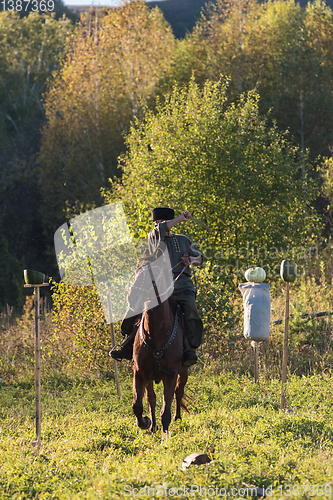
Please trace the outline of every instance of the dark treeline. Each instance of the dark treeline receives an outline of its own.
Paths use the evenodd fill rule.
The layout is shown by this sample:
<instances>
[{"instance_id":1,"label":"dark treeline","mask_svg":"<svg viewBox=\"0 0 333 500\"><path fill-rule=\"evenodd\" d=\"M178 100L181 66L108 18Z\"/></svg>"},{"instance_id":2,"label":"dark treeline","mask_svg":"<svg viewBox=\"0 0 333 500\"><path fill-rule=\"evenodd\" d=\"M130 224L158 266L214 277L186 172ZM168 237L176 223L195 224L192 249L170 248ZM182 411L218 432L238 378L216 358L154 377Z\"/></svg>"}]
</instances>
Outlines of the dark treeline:
<instances>
[{"instance_id":1,"label":"dark treeline","mask_svg":"<svg viewBox=\"0 0 333 500\"><path fill-rule=\"evenodd\" d=\"M43 205L36 168L38 154L40 147L40 129L44 122L43 97L48 79L59 65L68 36L73 32L74 24L67 18L56 19L48 15L40 15L36 12L21 18L17 12L2 12L0 16L0 170L1 174L0 197L0 279L2 284L0 298L0 304L2 308L7 305L21 305L24 300L22 274L23 268L30 267L40 269L47 269L51 261L47 256L48 252L45 242L41 217Z\"/></svg>"},{"instance_id":2,"label":"dark treeline","mask_svg":"<svg viewBox=\"0 0 333 500\"><path fill-rule=\"evenodd\" d=\"M207 2L206 0L165 0L158 2L149 2L149 7L152 8L157 7L161 9L165 18L171 26L174 34L178 38L184 38L188 32L192 31L193 27L199 19L203 8Z\"/></svg>"},{"instance_id":3,"label":"dark treeline","mask_svg":"<svg viewBox=\"0 0 333 500\"><path fill-rule=\"evenodd\" d=\"M330 159L333 142L333 93L331 85L333 74L333 14L331 8L320 0L301 6L291 0L278 0L267 3L251 0L215 0L201 10L204 2L191 0L156 2L157 7L139 0L132 0L120 8L91 10L76 24L66 17L32 13L23 17L16 13L0 12L0 171L1 175L0 216L0 308L10 305L20 306L24 303L23 268L34 268L56 277L57 271L53 245L53 233L64 221L74 215L105 202L100 189L109 190L109 178L122 176L117 157L126 151L125 139L134 119L142 120L145 106L154 111L156 98L163 100L176 84L188 84L192 78L202 88L207 80L217 82L223 74L228 79L227 96L229 103L238 102L240 94L255 90L259 95L259 113L282 131L288 131L288 138L297 148L301 167L295 171L295 177L306 180L307 175L317 179L324 164L325 197L318 192L317 207L321 215L332 219L328 201L333 197L330 181L332 168ZM323 236L327 238L330 232L328 223Z\"/></svg>"}]
</instances>

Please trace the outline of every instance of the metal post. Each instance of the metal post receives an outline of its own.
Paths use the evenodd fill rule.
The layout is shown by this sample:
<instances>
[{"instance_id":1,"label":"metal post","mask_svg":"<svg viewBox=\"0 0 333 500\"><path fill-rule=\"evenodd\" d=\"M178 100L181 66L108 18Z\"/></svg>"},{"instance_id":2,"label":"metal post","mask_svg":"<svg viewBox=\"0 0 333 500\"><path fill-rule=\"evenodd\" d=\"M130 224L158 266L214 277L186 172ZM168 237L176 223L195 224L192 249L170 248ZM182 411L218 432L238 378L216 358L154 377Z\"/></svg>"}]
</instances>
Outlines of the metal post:
<instances>
[{"instance_id":1,"label":"metal post","mask_svg":"<svg viewBox=\"0 0 333 500\"><path fill-rule=\"evenodd\" d=\"M108 292L108 297L107 295L108 303L109 316L110 322L111 335L112 349L116 344L116 340L114 327L113 318L112 306L111 293L110 286L109 282L107 282ZM115 377L117 392L118 397L121 397L121 394L119 381L118 370L117 362L114 358L114 363Z\"/></svg>"},{"instance_id":2,"label":"metal post","mask_svg":"<svg viewBox=\"0 0 333 500\"><path fill-rule=\"evenodd\" d=\"M286 387L285 385L287 381L287 372L288 350L288 339L289 317L289 282L286 282L286 288L285 309L285 313L284 336L283 354L282 369L282 381L281 404L281 409L285 409L287 404L286 399Z\"/></svg>"},{"instance_id":3,"label":"metal post","mask_svg":"<svg viewBox=\"0 0 333 500\"><path fill-rule=\"evenodd\" d=\"M40 322L39 305L40 297L40 293L39 286L34 286L35 304L35 398L36 420L36 438L34 442L35 446L39 449L41 444L41 356L40 333L40 328L39 330Z\"/></svg>"},{"instance_id":4,"label":"metal post","mask_svg":"<svg viewBox=\"0 0 333 500\"><path fill-rule=\"evenodd\" d=\"M40 330L40 312L39 308L40 296L40 287L45 287L50 285L48 283L44 283L39 285L29 284L24 285L25 288L34 288L34 293L35 301L34 305L35 309L35 404L36 426L36 437L32 444L39 450L41 445L41 353Z\"/></svg>"}]
</instances>

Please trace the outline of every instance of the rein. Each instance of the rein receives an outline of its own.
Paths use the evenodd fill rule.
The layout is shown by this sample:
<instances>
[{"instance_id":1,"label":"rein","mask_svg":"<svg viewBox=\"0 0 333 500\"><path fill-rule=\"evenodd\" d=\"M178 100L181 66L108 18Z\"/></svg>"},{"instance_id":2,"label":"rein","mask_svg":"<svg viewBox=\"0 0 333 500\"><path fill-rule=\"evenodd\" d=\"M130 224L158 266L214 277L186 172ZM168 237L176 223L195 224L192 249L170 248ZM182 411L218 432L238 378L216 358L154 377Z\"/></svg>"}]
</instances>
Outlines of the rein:
<instances>
[{"instance_id":1,"label":"rein","mask_svg":"<svg viewBox=\"0 0 333 500\"><path fill-rule=\"evenodd\" d=\"M149 271L150 276L153 286L159 305L161 304L159 293L157 289L157 283L156 283L159 279L162 273L162 270L155 282L153 274L152 272L150 263L147 263L142 266L139 272L140 273L144 271L144 267L147 266ZM188 266L185 266L175 279L174 279L166 290L161 294L162 296L166 294L174 284L180 277ZM132 278L137 271L137 270L133 272L128 281L128 288L130 289L135 288L140 290L146 292L146 290L134 285L135 281L134 282L130 287L129 283ZM173 269L171 267L170 271Z\"/></svg>"},{"instance_id":2,"label":"rein","mask_svg":"<svg viewBox=\"0 0 333 500\"><path fill-rule=\"evenodd\" d=\"M151 267L150 263L148 263L148 268L150 276L155 293L158 303L158 305L161 305L161 301L157 287L157 285L154 278Z\"/></svg>"},{"instance_id":3,"label":"rein","mask_svg":"<svg viewBox=\"0 0 333 500\"><path fill-rule=\"evenodd\" d=\"M143 328L144 314L142 316L139 329L139 333L141 341L145 348L152 354L155 359L154 371L153 373L155 379L158 370L162 371L168 375L171 379L175 374L175 373L161 366L160 361L164 354L166 350L170 347L174 340L177 332L178 324L178 320L180 313L180 307L178 304L175 315L175 319L172 332L167 342L162 349L156 350L150 347L144 338L143 332Z\"/></svg>"}]
</instances>

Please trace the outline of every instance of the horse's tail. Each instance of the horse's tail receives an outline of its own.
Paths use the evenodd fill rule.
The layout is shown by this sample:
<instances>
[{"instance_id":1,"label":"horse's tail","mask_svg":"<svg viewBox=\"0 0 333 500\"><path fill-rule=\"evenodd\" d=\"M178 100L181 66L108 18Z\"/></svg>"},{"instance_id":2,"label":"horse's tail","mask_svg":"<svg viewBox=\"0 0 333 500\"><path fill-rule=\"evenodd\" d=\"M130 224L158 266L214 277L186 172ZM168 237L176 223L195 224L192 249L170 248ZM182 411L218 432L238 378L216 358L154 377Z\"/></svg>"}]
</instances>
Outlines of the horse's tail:
<instances>
[{"instance_id":1,"label":"horse's tail","mask_svg":"<svg viewBox=\"0 0 333 500\"><path fill-rule=\"evenodd\" d=\"M187 407L185 403L185 402L190 403L193 401L191 397L186 394L184 392L184 394L180 402L180 406L182 410L183 410L187 413L190 414L190 412Z\"/></svg>"}]
</instances>

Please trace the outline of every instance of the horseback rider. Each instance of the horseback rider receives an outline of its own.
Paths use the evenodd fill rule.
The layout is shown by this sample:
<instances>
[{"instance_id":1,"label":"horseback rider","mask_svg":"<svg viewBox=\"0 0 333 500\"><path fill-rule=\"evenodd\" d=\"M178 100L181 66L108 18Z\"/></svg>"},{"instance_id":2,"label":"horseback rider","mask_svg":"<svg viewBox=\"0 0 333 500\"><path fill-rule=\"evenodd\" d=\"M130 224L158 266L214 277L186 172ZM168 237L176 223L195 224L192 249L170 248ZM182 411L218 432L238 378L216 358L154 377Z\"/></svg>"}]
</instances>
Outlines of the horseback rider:
<instances>
[{"instance_id":1,"label":"horseback rider","mask_svg":"<svg viewBox=\"0 0 333 500\"><path fill-rule=\"evenodd\" d=\"M203 324L196 308L195 288L191 278L191 274L190 265L197 266L203 263L203 259L202 254L186 235L171 234L171 228L181 222L188 222L192 217L188 211L184 211L181 215L175 218L173 209L157 207L152 210L152 218L155 225L153 230L148 235L148 247L150 254L154 254L157 249L164 245L168 250L170 260L173 273L174 287L172 297L180 306L184 314L185 320L185 346L183 354L183 366L191 366L197 362L197 358L196 349L200 346L202 339ZM122 335L127 336L119 349L113 348L110 352L110 356L119 361L123 359L131 359L132 357L135 330L134 326L139 316L126 317L126 314L121 326Z\"/></svg>"}]
</instances>

